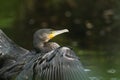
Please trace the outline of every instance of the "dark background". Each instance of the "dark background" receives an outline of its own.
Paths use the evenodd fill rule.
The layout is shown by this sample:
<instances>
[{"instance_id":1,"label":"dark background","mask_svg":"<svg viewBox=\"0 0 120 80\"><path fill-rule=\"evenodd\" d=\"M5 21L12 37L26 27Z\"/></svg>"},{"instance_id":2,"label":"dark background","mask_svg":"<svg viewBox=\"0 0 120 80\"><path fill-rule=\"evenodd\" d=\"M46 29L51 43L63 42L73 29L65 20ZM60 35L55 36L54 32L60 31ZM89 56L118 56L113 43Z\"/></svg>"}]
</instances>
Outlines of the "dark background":
<instances>
[{"instance_id":1,"label":"dark background","mask_svg":"<svg viewBox=\"0 0 120 80\"><path fill-rule=\"evenodd\" d=\"M19 45L30 50L33 48L32 45L33 33L37 30L43 28L62 29L66 28L70 30L70 32L62 35L58 36L52 40L58 43L62 46L67 46L71 48L75 51L77 55L80 55L84 65L88 68L90 68L96 71L97 72L95 68L99 69L99 67L102 71L100 72L105 74L102 74L102 77L107 76L107 77L111 77L111 79L119 77L120 72L119 69L120 65L119 61L120 47L120 0L1 0L0 3L0 28L13 40ZM108 71L110 70L111 72Z\"/></svg>"}]
</instances>

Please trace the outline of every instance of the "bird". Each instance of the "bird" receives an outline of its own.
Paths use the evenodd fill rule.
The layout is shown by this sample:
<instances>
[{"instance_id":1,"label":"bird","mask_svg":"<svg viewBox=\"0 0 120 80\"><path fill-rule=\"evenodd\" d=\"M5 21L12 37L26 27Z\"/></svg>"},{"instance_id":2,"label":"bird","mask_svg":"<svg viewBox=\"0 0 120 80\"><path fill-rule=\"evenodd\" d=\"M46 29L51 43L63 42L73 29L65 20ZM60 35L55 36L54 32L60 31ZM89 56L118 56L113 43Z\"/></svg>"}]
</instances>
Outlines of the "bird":
<instances>
[{"instance_id":1,"label":"bird","mask_svg":"<svg viewBox=\"0 0 120 80\"><path fill-rule=\"evenodd\" d=\"M40 29L36 31L33 36L33 45L34 49L32 51L25 49L21 47L15 43L9 38L6 36L2 30L0 30L0 65L1 63L0 70L0 80L89 80L88 75L84 70L84 68L79 58L72 49L71 49L67 47L61 46L58 43L54 42L49 42L50 40L56 36L69 31L68 29L57 30L49 29Z\"/></svg>"},{"instance_id":2,"label":"bird","mask_svg":"<svg viewBox=\"0 0 120 80\"><path fill-rule=\"evenodd\" d=\"M69 30L67 29L60 30L46 29L41 29L37 31L36 31L33 36L33 45L36 50L36 51L45 53L57 48L61 46L55 42L48 42L49 40L60 34L67 32L69 32Z\"/></svg>"}]
</instances>

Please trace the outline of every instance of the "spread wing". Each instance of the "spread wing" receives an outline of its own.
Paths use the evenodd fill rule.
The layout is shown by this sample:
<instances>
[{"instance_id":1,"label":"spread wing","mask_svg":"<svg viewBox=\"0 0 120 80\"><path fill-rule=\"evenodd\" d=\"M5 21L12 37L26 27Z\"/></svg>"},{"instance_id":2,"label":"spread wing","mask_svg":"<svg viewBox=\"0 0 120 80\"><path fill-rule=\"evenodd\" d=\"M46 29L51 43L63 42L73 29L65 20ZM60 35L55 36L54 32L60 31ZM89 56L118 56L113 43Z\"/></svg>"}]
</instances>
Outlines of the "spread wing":
<instances>
[{"instance_id":1,"label":"spread wing","mask_svg":"<svg viewBox=\"0 0 120 80\"><path fill-rule=\"evenodd\" d=\"M21 47L20 47L17 45L10 39L6 36L2 30L0 30L0 57L5 56L7 56L15 59L24 54L30 51L27 51L29 50L24 49Z\"/></svg>"},{"instance_id":2,"label":"spread wing","mask_svg":"<svg viewBox=\"0 0 120 80\"><path fill-rule=\"evenodd\" d=\"M14 43L11 39L8 38L2 30L0 30L0 79L1 80L1 78L6 78L8 76L12 76L11 71L12 73L15 69L16 70L20 69L19 66L19 64L17 68L18 69L14 68L16 65L17 64L15 64L18 58L24 55L29 52L28 50L24 49L21 47L20 47ZM20 65L22 68L21 64ZM17 74L16 72L15 74Z\"/></svg>"},{"instance_id":3,"label":"spread wing","mask_svg":"<svg viewBox=\"0 0 120 80\"><path fill-rule=\"evenodd\" d=\"M31 62L27 64L24 70L18 75L17 80L27 80L25 79L30 80L89 80L88 77L88 76L84 70L84 69L81 63L78 58L73 51L68 48L64 47L62 47L47 53L41 56L37 55L36 56L32 61L31 59Z\"/></svg>"}]
</instances>

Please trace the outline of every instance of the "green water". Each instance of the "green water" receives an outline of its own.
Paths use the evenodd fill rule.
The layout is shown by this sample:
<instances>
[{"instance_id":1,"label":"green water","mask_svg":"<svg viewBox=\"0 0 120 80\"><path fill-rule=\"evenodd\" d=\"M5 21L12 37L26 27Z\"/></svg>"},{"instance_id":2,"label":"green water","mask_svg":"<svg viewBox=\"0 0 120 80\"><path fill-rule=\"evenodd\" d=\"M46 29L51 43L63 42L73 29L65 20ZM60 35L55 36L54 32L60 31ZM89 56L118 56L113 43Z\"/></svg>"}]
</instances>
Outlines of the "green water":
<instances>
[{"instance_id":1,"label":"green water","mask_svg":"<svg viewBox=\"0 0 120 80\"><path fill-rule=\"evenodd\" d=\"M85 68L85 70L89 75L91 80L120 80L120 66L119 68L120 64L119 62L120 60L119 56L109 56L105 55L107 56L80 56L80 57Z\"/></svg>"}]
</instances>

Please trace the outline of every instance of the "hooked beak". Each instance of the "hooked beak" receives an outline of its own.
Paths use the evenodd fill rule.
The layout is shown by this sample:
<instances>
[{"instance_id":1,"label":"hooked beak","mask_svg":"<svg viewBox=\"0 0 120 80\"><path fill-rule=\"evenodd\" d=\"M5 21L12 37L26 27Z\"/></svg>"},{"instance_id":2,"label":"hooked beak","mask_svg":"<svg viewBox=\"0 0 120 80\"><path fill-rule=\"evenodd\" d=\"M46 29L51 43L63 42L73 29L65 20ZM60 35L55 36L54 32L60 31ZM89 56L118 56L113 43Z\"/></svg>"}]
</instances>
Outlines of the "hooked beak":
<instances>
[{"instance_id":1,"label":"hooked beak","mask_svg":"<svg viewBox=\"0 0 120 80\"><path fill-rule=\"evenodd\" d=\"M51 32L53 33L49 34L49 39L51 39L56 36L63 33L69 32L69 30L68 29L65 29L61 30L56 30Z\"/></svg>"}]
</instances>

